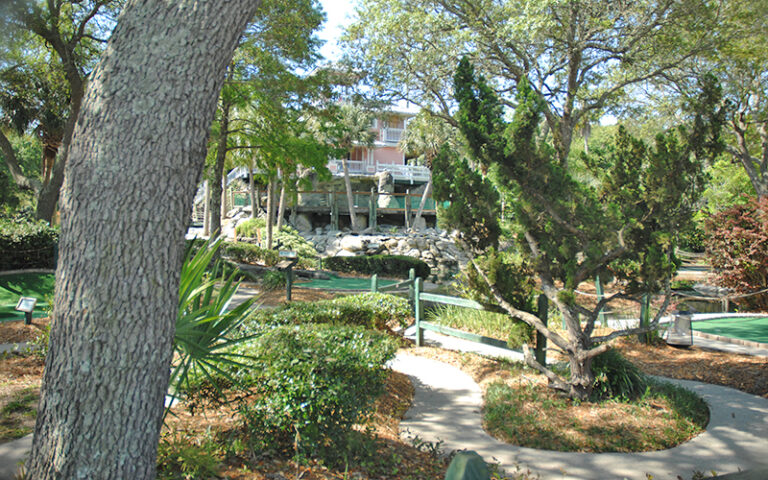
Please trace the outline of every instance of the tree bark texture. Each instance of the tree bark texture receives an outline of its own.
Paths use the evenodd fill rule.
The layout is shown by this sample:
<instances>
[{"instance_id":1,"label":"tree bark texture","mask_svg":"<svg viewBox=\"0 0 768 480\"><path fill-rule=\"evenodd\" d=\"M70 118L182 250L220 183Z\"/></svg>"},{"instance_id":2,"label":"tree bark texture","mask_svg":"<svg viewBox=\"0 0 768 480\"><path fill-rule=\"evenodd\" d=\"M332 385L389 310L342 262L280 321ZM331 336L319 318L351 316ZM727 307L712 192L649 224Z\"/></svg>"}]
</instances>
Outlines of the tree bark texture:
<instances>
[{"instance_id":1,"label":"tree bark texture","mask_svg":"<svg viewBox=\"0 0 768 480\"><path fill-rule=\"evenodd\" d=\"M252 0L183 1L132 0L126 4L99 66L92 74L70 147L61 199L62 229L53 322L31 457L28 466L30 479L153 479L164 398L167 387L178 299L179 273L191 206L204 161L208 131L227 66L239 36L260 3Z\"/></svg>"}]
</instances>

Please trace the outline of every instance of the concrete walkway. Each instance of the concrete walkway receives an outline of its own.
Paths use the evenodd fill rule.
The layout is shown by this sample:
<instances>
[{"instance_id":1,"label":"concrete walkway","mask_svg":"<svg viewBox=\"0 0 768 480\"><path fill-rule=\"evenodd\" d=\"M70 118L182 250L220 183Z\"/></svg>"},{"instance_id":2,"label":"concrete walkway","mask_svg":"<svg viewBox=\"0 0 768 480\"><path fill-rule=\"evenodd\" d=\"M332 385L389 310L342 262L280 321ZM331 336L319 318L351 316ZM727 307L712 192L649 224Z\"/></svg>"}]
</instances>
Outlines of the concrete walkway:
<instances>
[{"instance_id":1,"label":"concrete walkway","mask_svg":"<svg viewBox=\"0 0 768 480\"><path fill-rule=\"evenodd\" d=\"M540 475L540 479L646 479L648 474L658 479L690 478L694 471L727 473L756 468L768 461L768 400L729 388L688 381L673 381L696 392L704 398L710 406L711 417L706 432L680 446L668 450L633 454L608 453L598 454L557 452L518 447L499 442L485 433L481 426L482 395L479 386L467 375L457 368L438 361L399 353L391 367L410 376L415 388L414 403L401 424L403 436L418 435L421 439L434 442L441 441L443 450L466 449L475 450L487 461L497 461L509 474L518 468Z\"/></svg>"},{"instance_id":2,"label":"concrete walkway","mask_svg":"<svg viewBox=\"0 0 768 480\"><path fill-rule=\"evenodd\" d=\"M27 458L32 445L32 434L5 444L0 444L0 480L10 480L14 479L20 463Z\"/></svg>"}]
</instances>

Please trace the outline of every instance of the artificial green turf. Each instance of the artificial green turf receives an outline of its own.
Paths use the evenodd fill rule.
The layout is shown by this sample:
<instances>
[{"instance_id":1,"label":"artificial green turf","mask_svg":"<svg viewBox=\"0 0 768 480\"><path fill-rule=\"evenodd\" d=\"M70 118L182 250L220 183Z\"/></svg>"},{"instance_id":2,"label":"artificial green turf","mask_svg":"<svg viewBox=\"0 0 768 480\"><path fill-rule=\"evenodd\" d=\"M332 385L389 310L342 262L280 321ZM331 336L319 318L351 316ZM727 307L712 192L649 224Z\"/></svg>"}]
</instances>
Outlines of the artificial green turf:
<instances>
[{"instance_id":1,"label":"artificial green turf","mask_svg":"<svg viewBox=\"0 0 768 480\"><path fill-rule=\"evenodd\" d=\"M24 319L25 314L14 309L21 296L38 298L33 317L38 318L46 317L45 311L47 307L46 296L52 296L54 291L55 275L51 273L17 273L19 274L0 275L0 321L17 320Z\"/></svg>"},{"instance_id":2,"label":"artificial green turf","mask_svg":"<svg viewBox=\"0 0 768 480\"><path fill-rule=\"evenodd\" d=\"M699 320L692 322L692 328L697 331L734 338L763 343L768 343L768 317L728 317L709 320Z\"/></svg>"},{"instance_id":3,"label":"artificial green turf","mask_svg":"<svg viewBox=\"0 0 768 480\"><path fill-rule=\"evenodd\" d=\"M370 278L339 277L329 273L329 280L315 279L293 283L298 287L307 288L327 289L330 290L369 290L371 286L371 282ZM398 282L379 278L378 283L379 287L393 284Z\"/></svg>"}]
</instances>

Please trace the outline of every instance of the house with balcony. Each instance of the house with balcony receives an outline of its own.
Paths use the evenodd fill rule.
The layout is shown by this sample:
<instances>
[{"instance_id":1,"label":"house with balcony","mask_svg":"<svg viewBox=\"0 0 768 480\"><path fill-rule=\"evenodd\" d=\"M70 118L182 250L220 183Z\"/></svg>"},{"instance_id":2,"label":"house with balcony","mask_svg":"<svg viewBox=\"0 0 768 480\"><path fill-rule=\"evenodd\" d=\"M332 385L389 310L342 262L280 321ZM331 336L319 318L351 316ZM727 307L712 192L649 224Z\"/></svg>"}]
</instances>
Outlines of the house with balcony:
<instances>
[{"instance_id":1,"label":"house with balcony","mask_svg":"<svg viewBox=\"0 0 768 480\"><path fill-rule=\"evenodd\" d=\"M374 144L370 146L356 146L348 153L347 162L350 175L372 176L384 172L390 172L396 185L421 185L427 183L430 177L430 172L428 168L413 163L398 147L399 142L407 126L407 122L414 115L409 113L391 111L381 115L373 121L372 130L375 134ZM342 159L333 159L328 162L328 167L332 174L338 176L343 176Z\"/></svg>"}]
</instances>

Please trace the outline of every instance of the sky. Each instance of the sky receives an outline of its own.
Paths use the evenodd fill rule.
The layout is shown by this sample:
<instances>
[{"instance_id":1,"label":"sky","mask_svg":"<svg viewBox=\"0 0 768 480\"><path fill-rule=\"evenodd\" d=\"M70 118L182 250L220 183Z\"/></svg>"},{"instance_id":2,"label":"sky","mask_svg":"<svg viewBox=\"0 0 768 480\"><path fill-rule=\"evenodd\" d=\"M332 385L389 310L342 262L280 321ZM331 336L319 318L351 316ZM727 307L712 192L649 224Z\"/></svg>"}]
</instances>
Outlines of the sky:
<instances>
[{"instance_id":1,"label":"sky","mask_svg":"<svg viewBox=\"0 0 768 480\"><path fill-rule=\"evenodd\" d=\"M338 47L337 42L341 35L343 28L351 22L356 0L319 0L328 18L318 36L326 42L321 51L324 57L330 60L334 60L338 58L341 52Z\"/></svg>"}]
</instances>

